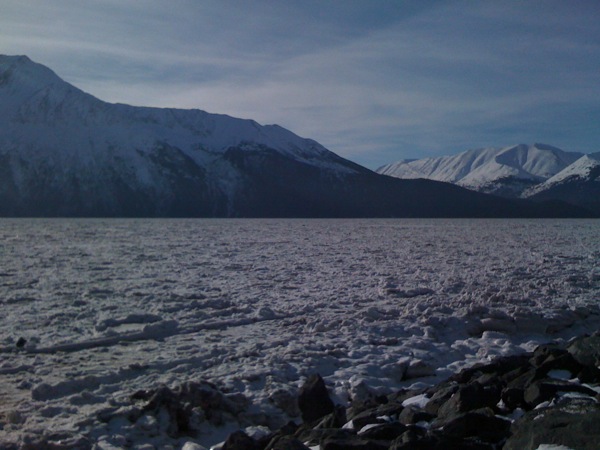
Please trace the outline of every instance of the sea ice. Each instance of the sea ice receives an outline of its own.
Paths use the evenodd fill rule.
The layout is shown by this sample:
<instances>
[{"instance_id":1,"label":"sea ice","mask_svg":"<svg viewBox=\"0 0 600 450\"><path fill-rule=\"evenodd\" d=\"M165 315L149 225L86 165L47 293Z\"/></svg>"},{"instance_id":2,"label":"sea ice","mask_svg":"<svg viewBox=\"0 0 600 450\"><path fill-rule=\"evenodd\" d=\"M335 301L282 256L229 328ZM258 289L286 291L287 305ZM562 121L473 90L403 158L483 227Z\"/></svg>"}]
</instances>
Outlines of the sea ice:
<instances>
[{"instance_id":1,"label":"sea ice","mask_svg":"<svg viewBox=\"0 0 600 450\"><path fill-rule=\"evenodd\" d=\"M600 328L600 222L592 220L81 220L3 219L0 223L2 273L0 291L3 313L0 319L0 443L63 435L94 440L98 449L118 448L130 438L140 445L211 447L239 428L276 426L300 418L295 397L305 378L319 371L336 402L348 402L385 394L401 388L430 385L463 368L499 356L533 350L538 343L567 339ZM210 418L198 414L193 425L198 435L184 438L163 433L160 416L148 411L141 414L132 394L165 386L171 388L205 380L226 398L242 395L250 404L241 413L216 413ZM426 403L426 395L409 401Z\"/></svg>"}]
</instances>

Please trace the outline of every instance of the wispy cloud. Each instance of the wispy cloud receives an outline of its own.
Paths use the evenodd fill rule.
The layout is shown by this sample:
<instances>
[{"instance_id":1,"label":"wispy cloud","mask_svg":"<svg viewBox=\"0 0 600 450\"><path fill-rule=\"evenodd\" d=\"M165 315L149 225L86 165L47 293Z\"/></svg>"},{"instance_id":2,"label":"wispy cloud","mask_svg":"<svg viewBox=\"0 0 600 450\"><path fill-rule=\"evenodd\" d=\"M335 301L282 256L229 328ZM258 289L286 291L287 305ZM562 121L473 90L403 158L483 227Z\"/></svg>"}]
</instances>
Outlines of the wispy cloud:
<instances>
[{"instance_id":1,"label":"wispy cloud","mask_svg":"<svg viewBox=\"0 0 600 450\"><path fill-rule=\"evenodd\" d=\"M452 153L471 147L542 141L574 150L598 151L600 139L600 57L600 6L595 0L530 2L506 1L431 1L415 2L350 0L345 3L316 1L173 1L143 0L134 2L57 0L52 2L4 0L0 26L0 53L24 53L54 69L59 75L102 99L135 104L195 108L255 119L263 123L278 123L301 135L317 139L335 152L372 167L400 158Z\"/></svg>"}]
</instances>

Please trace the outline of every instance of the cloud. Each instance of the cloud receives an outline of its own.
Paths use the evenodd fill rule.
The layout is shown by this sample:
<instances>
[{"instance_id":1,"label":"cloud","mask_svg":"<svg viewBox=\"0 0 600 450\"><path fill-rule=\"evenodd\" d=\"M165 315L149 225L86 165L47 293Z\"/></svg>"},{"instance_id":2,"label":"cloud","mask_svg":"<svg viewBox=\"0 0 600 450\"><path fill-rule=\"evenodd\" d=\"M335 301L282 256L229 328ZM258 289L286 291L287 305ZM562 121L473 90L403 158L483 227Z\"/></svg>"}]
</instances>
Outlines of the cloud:
<instances>
[{"instance_id":1,"label":"cloud","mask_svg":"<svg viewBox=\"0 0 600 450\"><path fill-rule=\"evenodd\" d=\"M541 141L575 150L598 151L600 114L600 9L594 1L497 2L443 1L403 2L382 0L371 2L348 0L342 8L339 3L318 1L207 1L177 0L173 2L142 0L134 2L57 0L52 2L30 0L26 9L21 1L5 0L0 25L0 53L24 53L54 69L60 76L104 100L144 105L196 108L283 125L301 135L314 138L336 152L371 167L402 158L452 153L472 147Z\"/></svg>"}]
</instances>

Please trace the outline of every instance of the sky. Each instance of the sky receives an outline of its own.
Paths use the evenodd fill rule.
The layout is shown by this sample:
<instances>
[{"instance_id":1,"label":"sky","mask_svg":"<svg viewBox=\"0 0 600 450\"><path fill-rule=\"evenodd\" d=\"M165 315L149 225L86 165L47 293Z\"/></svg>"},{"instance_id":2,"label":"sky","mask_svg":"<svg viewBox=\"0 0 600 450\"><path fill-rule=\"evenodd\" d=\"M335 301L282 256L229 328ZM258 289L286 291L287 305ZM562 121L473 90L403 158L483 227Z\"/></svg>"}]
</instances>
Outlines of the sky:
<instances>
[{"instance_id":1,"label":"sky","mask_svg":"<svg viewBox=\"0 0 600 450\"><path fill-rule=\"evenodd\" d=\"M191 108L255 120L262 124L278 124L301 136L314 139L341 156L373 169L396 160L455 154L468 149L541 142L570 151L600 152L600 0L199 0L0 0L0 54L24 55L53 69L60 77L102 100L144 106Z\"/></svg>"}]
</instances>

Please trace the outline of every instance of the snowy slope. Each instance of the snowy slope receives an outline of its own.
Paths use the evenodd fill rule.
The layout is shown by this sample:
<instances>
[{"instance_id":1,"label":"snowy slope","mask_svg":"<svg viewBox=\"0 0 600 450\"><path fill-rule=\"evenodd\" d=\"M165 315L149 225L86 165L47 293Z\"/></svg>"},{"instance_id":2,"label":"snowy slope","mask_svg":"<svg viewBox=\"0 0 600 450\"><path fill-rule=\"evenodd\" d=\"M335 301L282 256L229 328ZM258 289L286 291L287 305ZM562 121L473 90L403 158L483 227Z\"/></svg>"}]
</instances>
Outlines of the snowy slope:
<instances>
[{"instance_id":1,"label":"snowy slope","mask_svg":"<svg viewBox=\"0 0 600 450\"><path fill-rule=\"evenodd\" d=\"M560 184L572 181L595 181L598 177L598 171L600 167L600 152L596 153L585 155L570 165L566 168L539 185L527 192L528 195L532 195L551 188Z\"/></svg>"},{"instance_id":2,"label":"snowy slope","mask_svg":"<svg viewBox=\"0 0 600 450\"><path fill-rule=\"evenodd\" d=\"M426 180L400 180L382 176L338 156L312 140L302 138L277 125L262 126L256 122L196 110L138 107L104 102L61 80L53 71L22 56L0 56L0 216L221 217L534 217L582 215L580 210L500 200L443 183Z\"/></svg>"},{"instance_id":3,"label":"snowy slope","mask_svg":"<svg viewBox=\"0 0 600 450\"><path fill-rule=\"evenodd\" d=\"M581 153L563 151L557 148L542 144L527 145L522 144L501 148L486 148L466 151L456 155L393 163L379 168L378 173L405 179L424 178L453 183L472 189L484 192L505 194L509 196L519 196L520 192L526 187L543 181L559 172L581 156Z\"/></svg>"},{"instance_id":4,"label":"snowy slope","mask_svg":"<svg viewBox=\"0 0 600 450\"><path fill-rule=\"evenodd\" d=\"M249 142L268 147L298 160L309 161L344 171L352 169L330 162L333 154L314 141L301 138L277 125L261 126L253 120L238 119L223 115L211 114L198 110L187 110L134 107L126 105L105 103L63 81L51 70L24 57L0 56L0 93L2 100L0 108L3 137L16 134L24 140L34 141L42 138L48 142L44 151L51 151L56 158L72 157L75 151L79 157L88 157L99 153L98 146L106 148L117 142L122 148L122 156L130 157L131 148L148 145L160 140L165 140L183 150L186 154L199 162L205 163L211 153L223 153L230 147ZM69 145L64 144L66 138Z\"/></svg>"},{"instance_id":5,"label":"snowy slope","mask_svg":"<svg viewBox=\"0 0 600 450\"><path fill-rule=\"evenodd\" d=\"M600 214L600 152L596 153L585 155L563 170L544 182L524 192L525 197L538 200L555 199L559 199L577 205L585 207Z\"/></svg>"},{"instance_id":6,"label":"snowy slope","mask_svg":"<svg viewBox=\"0 0 600 450\"><path fill-rule=\"evenodd\" d=\"M24 56L0 56L0 160L5 178L0 191L12 193L16 203L39 198L41 194L60 196L65 192L71 197L71 208L60 205L58 199L45 199L56 204L58 214L121 214L132 206L151 203L155 206L140 207L133 214L179 214L166 209L166 198L189 196L191 190L205 192L205 198L196 204L206 203L194 213L201 214L228 214L237 191L244 189L239 171L225 160L227 152L235 148L243 148L247 152L272 154L340 176L362 172L367 170L337 156L313 140L304 139L277 125L262 126L252 120L246 120L194 110L148 108L103 102L63 81L54 72ZM181 185L182 179L188 181L186 186Z\"/></svg>"}]
</instances>

